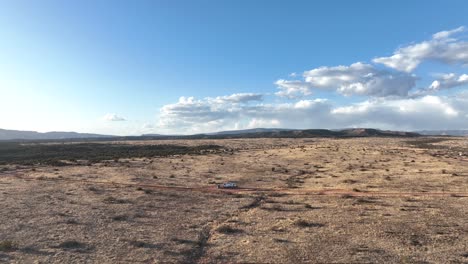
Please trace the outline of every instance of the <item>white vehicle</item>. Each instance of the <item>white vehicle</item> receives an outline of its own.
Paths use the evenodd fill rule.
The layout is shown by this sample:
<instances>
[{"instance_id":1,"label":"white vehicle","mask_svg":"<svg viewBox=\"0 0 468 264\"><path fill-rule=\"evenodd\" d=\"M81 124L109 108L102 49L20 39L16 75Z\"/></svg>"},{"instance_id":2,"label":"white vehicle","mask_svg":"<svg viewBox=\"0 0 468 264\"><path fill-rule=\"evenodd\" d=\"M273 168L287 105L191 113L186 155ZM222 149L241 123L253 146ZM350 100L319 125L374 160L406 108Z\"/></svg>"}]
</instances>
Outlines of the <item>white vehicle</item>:
<instances>
[{"instance_id":1,"label":"white vehicle","mask_svg":"<svg viewBox=\"0 0 468 264\"><path fill-rule=\"evenodd\" d=\"M227 183L219 184L217 186L218 188L222 188L233 189L238 187L236 183L234 182L225 182Z\"/></svg>"}]
</instances>

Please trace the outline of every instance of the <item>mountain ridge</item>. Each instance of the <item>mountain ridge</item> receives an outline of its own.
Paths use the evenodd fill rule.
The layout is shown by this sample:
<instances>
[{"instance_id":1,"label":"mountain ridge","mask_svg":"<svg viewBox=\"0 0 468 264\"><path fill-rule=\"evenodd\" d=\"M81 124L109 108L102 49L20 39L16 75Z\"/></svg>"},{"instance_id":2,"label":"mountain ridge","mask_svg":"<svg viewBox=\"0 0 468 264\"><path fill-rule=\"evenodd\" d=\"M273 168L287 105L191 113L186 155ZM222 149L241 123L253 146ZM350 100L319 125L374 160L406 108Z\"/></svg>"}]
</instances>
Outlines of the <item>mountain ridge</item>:
<instances>
[{"instance_id":1,"label":"mountain ridge","mask_svg":"<svg viewBox=\"0 0 468 264\"><path fill-rule=\"evenodd\" d=\"M106 135L89 133L67 132L55 131L47 132L27 131L0 129L0 140L6 141L33 140L70 140L74 139L79 140L95 140L100 139L105 140L120 139L124 140L151 139L202 139L245 138L276 137L283 138L290 137L295 138L318 137L370 137L374 136L389 137L411 137L424 135L431 136L468 136L468 130L423 130L411 132L384 130L369 128L322 129L298 129L276 128L252 128L254 129L232 130L186 135L143 134L139 136L124 136Z\"/></svg>"},{"instance_id":2,"label":"mountain ridge","mask_svg":"<svg viewBox=\"0 0 468 264\"><path fill-rule=\"evenodd\" d=\"M28 131L0 129L0 140L47 140L70 139L79 139L104 138L115 137L110 135L104 135L88 133L68 132L55 131L47 132Z\"/></svg>"}]
</instances>

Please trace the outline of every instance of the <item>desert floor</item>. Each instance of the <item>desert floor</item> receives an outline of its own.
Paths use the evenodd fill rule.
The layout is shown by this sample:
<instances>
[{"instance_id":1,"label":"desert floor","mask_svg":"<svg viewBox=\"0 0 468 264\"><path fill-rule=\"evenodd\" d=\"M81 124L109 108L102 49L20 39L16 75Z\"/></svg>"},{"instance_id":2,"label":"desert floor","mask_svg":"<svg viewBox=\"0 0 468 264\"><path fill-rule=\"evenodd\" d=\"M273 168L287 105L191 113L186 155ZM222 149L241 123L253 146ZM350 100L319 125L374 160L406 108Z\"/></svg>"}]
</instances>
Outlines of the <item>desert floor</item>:
<instances>
[{"instance_id":1,"label":"desert floor","mask_svg":"<svg viewBox=\"0 0 468 264\"><path fill-rule=\"evenodd\" d=\"M112 142L116 144L166 144L193 145L215 144L222 146L223 150L194 155L176 155L158 158L136 158L112 160L86 165L79 163L57 167L48 166L2 165L0 172L0 262L15 263L211 263L215 262L288 263L468 263L468 138L384 138L314 139L248 139ZM240 187L235 190L219 190L216 184L234 180Z\"/></svg>"}]
</instances>

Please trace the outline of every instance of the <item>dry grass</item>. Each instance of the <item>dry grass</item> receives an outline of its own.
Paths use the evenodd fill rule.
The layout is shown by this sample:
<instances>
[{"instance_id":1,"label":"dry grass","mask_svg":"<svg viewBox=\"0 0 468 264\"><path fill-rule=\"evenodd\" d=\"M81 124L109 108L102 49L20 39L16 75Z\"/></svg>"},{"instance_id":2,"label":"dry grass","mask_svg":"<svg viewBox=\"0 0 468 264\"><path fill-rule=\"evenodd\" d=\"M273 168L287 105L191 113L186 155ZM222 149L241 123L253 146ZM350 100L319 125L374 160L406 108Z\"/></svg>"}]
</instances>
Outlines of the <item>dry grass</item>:
<instances>
[{"instance_id":1,"label":"dry grass","mask_svg":"<svg viewBox=\"0 0 468 264\"><path fill-rule=\"evenodd\" d=\"M378 138L354 139L254 139L115 142L120 145L178 145L182 146L221 145L221 151L204 151L201 155L177 154L164 157L114 157L107 161L90 164L85 160L78 160L61 167L48 166L2 165L0 171L0 262L30 263L36 261L49 263L88 262L102 263L159 262L235 263L241 262L298 263L304 262L321 263L337 262L342 263L424 263L467 262L468 226L466 219L468 215L468 155L466 139L437 140L424 138L415 140ZM219 191L214 185L227 181L236 181L241 189Z\"/></svg>"}]
</instances>

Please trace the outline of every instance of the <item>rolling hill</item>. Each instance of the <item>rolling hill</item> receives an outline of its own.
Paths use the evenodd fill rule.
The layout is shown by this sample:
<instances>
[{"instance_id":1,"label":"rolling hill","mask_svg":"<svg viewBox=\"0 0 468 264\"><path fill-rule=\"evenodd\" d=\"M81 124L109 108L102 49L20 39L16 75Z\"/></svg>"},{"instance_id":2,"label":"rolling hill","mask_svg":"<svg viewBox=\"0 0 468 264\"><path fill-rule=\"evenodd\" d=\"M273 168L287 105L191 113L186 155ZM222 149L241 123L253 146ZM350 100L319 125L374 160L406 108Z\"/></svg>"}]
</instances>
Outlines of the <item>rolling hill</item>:
<instances>
[{"instance_id":1,"label":"rolling hill","mask_svg":"<svg viewBox=\"0 0 468 264\"><path fill-rule=\"evenodd\" d=\"M229 131L224 131L212 133L189 135L170 135L148 134L137 136L116 136L95 134L71 132L49 132L43 133L32 131L24 131L0 129L0 140L11 140L9 141L21 140L84 140L88 139L93 140L132 140L167 139L216 139L239 138L302 138L325 137L341 137L345 138L350 137L415 137L420 136L420 134L412 132L382 130L366 128L358 128L337 130L319 129L305 129L301 130L287 129L261 128Z\"/></svg>"},{"instance_id":2,"label":"rolling hill","mask_svg":"<svg viewBox=\"0 0 468 264\"><path fill-rule=\"evenodd\" d=\"M42 133L34 131L26 131L12 130L0 129L0 140L47 140L70 139L75 139L98 138L105 138L114 137L107 135L91 134L87 133L67 132L50 132Z\"/></svg>"}]
</instances>

